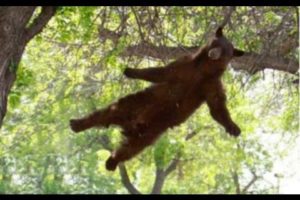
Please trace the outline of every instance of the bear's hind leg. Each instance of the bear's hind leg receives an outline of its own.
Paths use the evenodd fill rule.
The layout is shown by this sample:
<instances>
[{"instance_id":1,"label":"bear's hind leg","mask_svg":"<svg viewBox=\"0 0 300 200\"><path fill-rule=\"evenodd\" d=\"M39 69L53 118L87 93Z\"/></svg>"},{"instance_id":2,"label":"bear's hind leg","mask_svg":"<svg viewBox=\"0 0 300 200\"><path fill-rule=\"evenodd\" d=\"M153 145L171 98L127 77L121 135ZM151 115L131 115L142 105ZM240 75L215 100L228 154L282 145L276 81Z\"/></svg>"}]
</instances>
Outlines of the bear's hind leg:
<instances>
[{"instance_id":1,"label":"bear's hind leg","mask_svg":"<svg viewBox=\"0 0 300 200\"><path fill-rule=\"evenodd\" d=\"M71 129L75 132L80 132L93 127L96 126L102 126L107 127L109 126L111 122L109 120L108 115L110 114L109 111L105 110L99 110L101 111L97 111L91 114L86 117L79 119L71 119L70 121L70 125Z\"/></svg>"},{"instance_id":2,"label":"bear's hind leg","mask_svg":"<svg viewBox=\"0 0 300 200\"><path fill-rule=\"evenodd\" d=\"M106 169L111 171L115 170L119 162L123 162L132 158L141 152L155 141L157 137L157 135L145 135L142 137L138 138L134 137L130 137L125 140L119 149L113 152L111 156L107 159L106 164Z\"/></svg>"}]
</instances>

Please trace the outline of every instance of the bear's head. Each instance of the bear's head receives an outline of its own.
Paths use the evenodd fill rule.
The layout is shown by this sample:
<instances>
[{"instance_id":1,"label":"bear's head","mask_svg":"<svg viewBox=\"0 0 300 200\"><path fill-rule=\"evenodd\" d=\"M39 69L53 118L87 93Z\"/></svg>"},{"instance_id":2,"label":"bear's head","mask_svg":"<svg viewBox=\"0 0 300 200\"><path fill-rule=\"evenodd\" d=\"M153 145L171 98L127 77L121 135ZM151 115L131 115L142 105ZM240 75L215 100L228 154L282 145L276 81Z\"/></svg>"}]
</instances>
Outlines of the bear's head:
<instances>
[{"instance_id":1,"label":"bear's head","mask_svg":"<svg viewBox=\"0 0 300 200\"><path fill-rule=\"evenodd\" d=\"M235 48L234 47L230 41L223 35L222 27L219 27L216 32L213 38L208 42L207 47L207 55L210 61L222 62L223 63L226 65L228 64L230 60L234 57L238 57L244 55L244 51L239 50Z\"/></svg>"}]
</instances>

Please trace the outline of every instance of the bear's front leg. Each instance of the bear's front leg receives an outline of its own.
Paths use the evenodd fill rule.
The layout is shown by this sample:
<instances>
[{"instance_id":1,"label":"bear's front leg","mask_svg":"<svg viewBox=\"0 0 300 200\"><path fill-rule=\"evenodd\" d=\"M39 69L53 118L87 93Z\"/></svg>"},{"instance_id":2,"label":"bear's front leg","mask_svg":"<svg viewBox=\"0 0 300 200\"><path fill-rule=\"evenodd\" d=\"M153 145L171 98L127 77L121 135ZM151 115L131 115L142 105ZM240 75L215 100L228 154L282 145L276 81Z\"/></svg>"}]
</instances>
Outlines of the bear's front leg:
<instances>
[{"instance_id":1,"label":"bear's front leg","mask_svg":"<svg viewBox=\"0 0 300 200\"><path fill-rule=\"evenodd\" d=\"M240 135L241 131L239 127L233 122L228 126L226 128L226 132L227 132L231 135L236 137Z\"/></svg>"},{"instance_id":2,"label":"bear's front leg","mask_svg":"<svg viewBox=\"0 0 300 200\"><path fill-rule=\"evenodd\" d=\"M166 67L152 67L150 68L140 69L126 68L124 72L124 75L129 78L135 79L139 79L151 82L158 83L169 81L175 78L174 74L172 74L172 70L170 68Z\"/></svg>"},{"instance_id":3,"label":"bear's front leg","mask_svg":"<svg viewBox=\"0 0 300 200\"><path fill-rule=\"evenodd\" d=\"M211 116L219 123L222 125L229 134L236 137L240 135L241 131L239 127L236 124L231 118L230 114L226 106L226 96L221 86L221 84L217 84L215 85L211 84L210 88L211 88L210 92L206 95L206 101L210 111Z\"/></svg>"}]
</instances>

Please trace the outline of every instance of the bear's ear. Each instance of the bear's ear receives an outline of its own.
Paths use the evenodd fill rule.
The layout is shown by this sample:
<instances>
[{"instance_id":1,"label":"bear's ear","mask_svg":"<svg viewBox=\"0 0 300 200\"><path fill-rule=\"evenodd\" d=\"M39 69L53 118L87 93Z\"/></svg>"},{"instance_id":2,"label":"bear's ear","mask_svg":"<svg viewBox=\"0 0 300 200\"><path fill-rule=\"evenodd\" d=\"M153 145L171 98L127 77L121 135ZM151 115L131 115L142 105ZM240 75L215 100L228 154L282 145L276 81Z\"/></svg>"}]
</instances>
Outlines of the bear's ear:
<instances>
[{"instance_id":1,"label":"bear's ear","mask_svg":"<svg viewBox=\"0 0 300 200\"><path fill-rule=\"evenodd\" d=\"M219 27L217 30L215 35L217 36L215 37L222 37L223 35L223 31L222 33L223 27Z\"/></svg>"},{"instance_id":2,"label":"bear's ear","mask_svg":"<svg viewBox=\"0 0 300 200\"><path fill-rule=\"evenodd\" d=\"M239 57L244 55L246 53L244 51L236 49L235 47L233 51L233 56L235 57Z\"/></svg>"}]
</instances>

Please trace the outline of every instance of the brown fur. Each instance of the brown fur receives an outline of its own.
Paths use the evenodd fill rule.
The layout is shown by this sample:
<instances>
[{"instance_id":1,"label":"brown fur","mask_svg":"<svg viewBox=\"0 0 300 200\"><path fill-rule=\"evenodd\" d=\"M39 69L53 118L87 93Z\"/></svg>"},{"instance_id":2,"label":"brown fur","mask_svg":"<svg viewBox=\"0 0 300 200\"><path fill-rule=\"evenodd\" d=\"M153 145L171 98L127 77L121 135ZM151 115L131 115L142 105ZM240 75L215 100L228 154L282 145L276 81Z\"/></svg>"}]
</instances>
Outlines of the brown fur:
<instances>
[{"instance_id":1,"label":"brown fur","mask_svg":"<svg viewBox=\"0 0 300 200\"><path fill-rule=\"evenodd\" d=\"M124 73L127 77L146 80L156 83L142 91L127 96L105 108L94 112L88 116L83 118L70 121L71 129L76 132L99 126L107 127L112 124L121 126L123 130L122 134L126 136L120 148L114 151L106 163L107 170L115 170L119 162L122 162L130 159L139 153L145 148L155 142L164 131L182 123L204 102L208 104L212 117L223 126L230 135L237 136L241 133L239 128L232 120L225 104L226 98L220 78L225 70L228 63L233 56L241 56L243 52L233 48L232 44L222 35L222 28L218 28L215 37L205 46L200 49L197 53L184 56L164 67L156 67L144 69L133 69L127 68ZM222 53L218 59L212 59L210 55L219 54L209 50L220 47Z\"/></svg>"}]
</instances>

